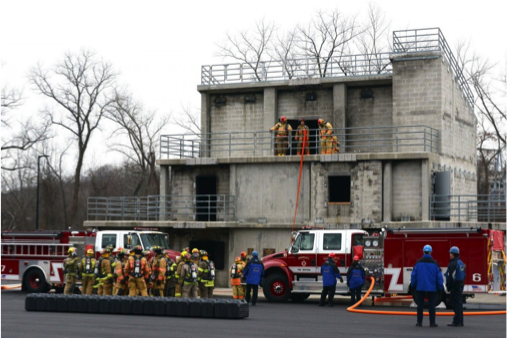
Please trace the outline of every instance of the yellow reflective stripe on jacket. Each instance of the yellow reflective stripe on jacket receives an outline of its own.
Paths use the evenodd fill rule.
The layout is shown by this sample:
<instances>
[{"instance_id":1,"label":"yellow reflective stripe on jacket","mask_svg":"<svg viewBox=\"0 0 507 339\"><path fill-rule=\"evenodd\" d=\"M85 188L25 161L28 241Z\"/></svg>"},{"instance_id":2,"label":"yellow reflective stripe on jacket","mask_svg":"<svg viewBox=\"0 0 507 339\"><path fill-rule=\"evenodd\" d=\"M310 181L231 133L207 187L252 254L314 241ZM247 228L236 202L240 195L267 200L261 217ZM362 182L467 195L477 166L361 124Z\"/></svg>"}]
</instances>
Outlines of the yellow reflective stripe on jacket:
<instances>
[{"instance_id":1,"label":"yellow reflective stripe on jacket","mask_svg":"<svg viewBox=\"0 0 507 339\"><path fill-rule=\"evenodd\" d=\"M184 285L195 285L198 283L194 282L190 282L184 281L184 283L183 281Z\"/></svg>"},{"instance_id":2,"label":"yellow reflective stripe on jacket","mask_svg":"<svg viewBox=\"0 0 507 339\"><path fill-rule=\"evenodd\" d=\"M82 276L85 277L92 277L95 275L92 273L82 273Z\"/></svg>"}]
</instances>

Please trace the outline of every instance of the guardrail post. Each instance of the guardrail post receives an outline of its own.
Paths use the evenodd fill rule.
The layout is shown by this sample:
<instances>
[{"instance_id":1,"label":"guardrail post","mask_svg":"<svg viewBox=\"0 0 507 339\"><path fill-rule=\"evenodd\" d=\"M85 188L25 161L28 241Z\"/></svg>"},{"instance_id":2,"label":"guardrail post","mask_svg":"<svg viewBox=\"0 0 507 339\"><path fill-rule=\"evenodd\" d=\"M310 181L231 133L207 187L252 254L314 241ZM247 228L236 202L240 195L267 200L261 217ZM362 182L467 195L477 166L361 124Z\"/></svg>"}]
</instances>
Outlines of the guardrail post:
<instances>
[{"instance_id":1,"label":"guardrail post","mask_svg":"<svg viewBox=\"0 0 507 339\"><path fill-rule=\"evenodd\" d=\"M256 156L256 134L258 133L254 132L254 139L253 146L254 156Z\"/></svg>"},{"instance_id":2,"label":"guardrail post","mask_svg":"<svg viewBox=\"0 0 507 339\"><path fill-rule=\"evenodd\" d=\"M458 222L461 221L461 205L460 200L461 196L459 194L458 197Z\"/></svg>"},{"instance_id":3,"label":"guardrail post","mask_svg":"<svg viewBox=\"0 0 507 339\"><path fill-rule=\"evenodd\" d=\"M195 140L192 140L191 151L191 158L194 158L194 151L195 153L194 148L194 144Z\"/></svg>"},{"instance_id":4,"label":"guardrail post","mask_svg":"<svg viewBox=\"0 0 507 339\"><path fill-rule=\"evenodd\" d=\"M371 129L372 128L368 127L368 151L371 152L371 139L370 141L371 135Z\"/></svg>"},{"instance_id":5,"label":"guardrail post","mask_svg":"<svg viewBox=\"0 0 507 339\"><path fill-rule=\"evenodd\" d=\"M426 151L426 127L423 127L424 141L424 151Z\"/></svg>"},{"instance_id":6,"label":"guardrail post","mask_svg":"<svg viewBox=\"0 0 507 339\"><path fill-rule=\"evenodd\" d=\"M232 133L229 133L229 157L231 156L232 140Z\"/></svg>"},{"instance_id":7,"label":"guardrail post","mask_svg":"<svg viewBox=\"0 0 507 339\"><path fill-rule=\"evenodd\" d=\"M398 144L399 142L398 137L399 139L398 132L398 127L396 127L396 152L400 151L399 150Z\"/></svg>"}]
</instances>

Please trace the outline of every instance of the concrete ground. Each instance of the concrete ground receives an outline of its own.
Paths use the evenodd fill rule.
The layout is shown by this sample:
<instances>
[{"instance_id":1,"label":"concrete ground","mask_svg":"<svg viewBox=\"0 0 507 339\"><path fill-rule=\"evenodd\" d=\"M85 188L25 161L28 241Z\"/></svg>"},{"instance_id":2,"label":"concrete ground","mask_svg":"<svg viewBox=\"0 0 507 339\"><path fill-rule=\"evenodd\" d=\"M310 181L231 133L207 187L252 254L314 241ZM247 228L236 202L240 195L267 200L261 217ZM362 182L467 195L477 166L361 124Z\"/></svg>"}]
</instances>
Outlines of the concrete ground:
<instances>
[{"instance_id":1,"label":"concrete ground","mask_svg":"<svg viewBox=\"0 0 507 339\"><path fill-rule=\"evenodd\" d=\"M317 298L313 297L301 304L289 303L267 303L262 296L256 306L249 307L249 317L237 320L209 318L166 317L63 312L25 312L25 302L26 294L18 290L6 290L1 292L1 337L24 337L135 338L189 337L194 338L275 338L283 337L324 338L348 337L389 338L393 337L408 338L454 338L458 337L483 338L506 338L505 315L477 316L466 317L464 328L452 328L445 325L453 320L451 316L439 316L437 320L439 327L430 329L428 316L423 319L423 327L415 328L416 316L365 314L347 312L346 307L347 298L340 297L336 307L319 307ZM361 310L407 311L406 307L363 306ZM217 296L230 297L230 289L217 289Z\"/></svg>"}]
</instances>

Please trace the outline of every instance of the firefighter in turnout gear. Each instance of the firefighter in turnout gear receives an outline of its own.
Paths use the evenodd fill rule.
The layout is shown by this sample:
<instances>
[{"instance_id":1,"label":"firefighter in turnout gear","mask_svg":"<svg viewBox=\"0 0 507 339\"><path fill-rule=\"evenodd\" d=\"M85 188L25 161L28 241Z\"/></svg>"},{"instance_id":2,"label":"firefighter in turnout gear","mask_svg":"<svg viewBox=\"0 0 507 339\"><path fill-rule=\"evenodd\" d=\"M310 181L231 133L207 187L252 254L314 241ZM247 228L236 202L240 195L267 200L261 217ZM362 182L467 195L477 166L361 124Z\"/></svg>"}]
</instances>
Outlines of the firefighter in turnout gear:
<instances>
[{"instance_id":1,"label":"firefighter in turnout gear","mask_svg":"<svg viewBox=\"0 0 507 339\"><path fill-rule=\"evenodd\" d=\"M173 297L175 296L175 289L177 284L177 280L175 276L177 267L177 264L171 259L167 253L166 252L165 258L166 256L166 278L164 295L166 296Z\"/></svg>"},{"instance_id":2,"label":"firefighter in turnout gear","mask_svg":"<svg viewBox=\"0 0 507 339\"><path fill-rule=\"evenodd\" d=\"M129 257L126 266L125 271L128 272L129 278L128 286L129 290L129 296L138 296L140 292L141 296L148 296L147 289L146 281L148 281L151 271L146 258L142 257L142 248L140 245L136 245L134 248L135 255Z\"/></svg>"},{"instance_id":3,"label":"firefighter in turnout gear","mask_svg":"<svg viewBox=\"0 0 507 339\"><path fill-rule=\"evenodd\" d=\"M182 283L183 281L181 276L181 272L184 264L185 258L185 257L188 252L187 250L183 249L179 258L179 262L177 262L177 267L176 271L175 276L177 283L175 287L175 297L181 297L181 293Z\"/></svg>"},{"instance_id":4,"label":"firefighter in turnout gear","mask_svg":"<svg viewBox=\"0 0 507 339\"><path fill-rule=\"evenodd\" d=\"M211 298L213 297L213 293L215 276L215 267L213 261L209 260L207 251L202 250L200 251L201 257L201 261L198 268L199 272L198 278L199 284L200 295L202 299Z\"/></svg>"},{"instance_id":5,"label":"firefighter in turnout gear","mask_svg":"<svg viewBox=\"0 0 507 339\"><path fill-rule=\"evenodd\" d=\"M249 260L248 256L246 251L242 251L240 254L240 258L242 262L243 266L243 270L245 268ZM242 290L242 295L245 296L246 296L246 282L245 282L243 277L241 277L241 283L240 287Z\"/></svg>"},{"instance_id":6,"label":"firefighter in turnout gear","mask_svg":"<svg viewBox=\"0 0 507 339\"><path fill-rule=\"evenodd\" d=\"M167 263L164 255L160 246L153 246L152 249L155 254L151 261L152 274L151 278L153 285L152 292L154 296L164 296L165 285L166 281L166 277Z\"/></svg>"},{"instance_id":7,"label":"firefighter in turnout gear","mask_svg":"<svg viewBox=\"0 0 507 339\"><path fill-rule=\"evenodd\" d=\"M318 119L318 123L320 131L319 130L319 134L321 141L321 154L331 154L332 152L333 134L333 128L331 124L323 119Z\"/></svg>"},{"instance_id":8,"label":"firefighter in turnout gear","mask_svg":"<svg viewBox=\"0 0 507 339\"><path fill-rule=\"evenodd\" d=\"M244 291L241 285L241 281L243 269L244 269L243 262L240 257L236 257L235 259L235 263L231 266L230 270L231 284L233 291L233 298L243 300L244 298Z\"/></svg>"},{"instance_id":9,"label":"firefighter in turnout gear","mask_svg":"<svg viewBox=\"0 0 507 339\"><path fill-rule=\"evenodd\" d=\"M121 249L117 254L117 260L114 266L116 279L114 295L128 295L128 278L129 278L128 274L125 270L126 263L128 262L128 251Z\"/></svg>"},{"instance_id":10,"label":"firefighter in turnout gear","mask_svg":"<svg viewBox=\"0 0 507 339\"><path fill-rule=\"evenodd\" d=\"M96 262L93 249L88 249L86 252L86 256L82 259L80 267L80 271L82 279L82 293L85 295L91 295L92 293L94 283L95 285L94 269Z\"/></svg>"},{"instance_id":11,"label":"firefighter in turnout gear","mask_svg":"<svg viewBox=\"0 0 507 339\"><path fill-rule=\"evenodd\" d=\"M305 124L305 120L306 119L302 118L300 120L300 124L297 129L296 136L297 142L298 140L297 149L297 155L301 155L301 154L303 147L303 143L304 145L304 154L306 155L310 155L308 139L309 141L309 132L310 134L309 127ZM306 134L305 136L305 132L306 130Z\"/></svg>"},{"instance_id":12,"label":"firefighter in turnout gear","mask_svg":"<svg viewBox=\"0 0 507 339\"><path fill-rule=\"evenodd\" d=\"M197 292L198 288L197 284L198 280L198 266L193 262L191 253L186 253L185 260L181 272L181 278L183 281L182 293L182 297L193 298L197 298Z\"/></svg>"},{"instance_id":13,"label":"firefighter in turnout gear","mask_svg":"<svg viewBox=\"0 0 507 339\"><path fill-rule=\"evenodd\" d=\"M285 156L288 148L288 137L292 131L292 127L288 123L286 117L282 116L279 123L278 123L269 130L272 131L276 131L275 144L275 156Z\"/></svg>"},{"instance_id":14,"label":"firefighter in turnout gear","mask_svg":"<svg viewBox=\"0 0 507 339\"><path fill-rule=\"evenodd\" d=\"M65 281L66 285L65 284L64 294L73 294L76 284L79 273L79 269L78 264L80 259L77 255L77 251L75 247L70 247L68 251L68 257L64 261L63 265L65 277Z\"/></svg>"},{"instance_id":15,"label":"firefighter in turnout gear","mask_svg":"<svg viewBox=\"0 0 507 339\"><path fill-rule=\"evenodd\" d=\"M112 290L113 272L111 262L109 259L111 255L111 249L106 247L103 252L100 258L96 261L95 272L94 271L95 277L96 285L98 289L98 295L112 295Z\"/></svg>"}]
</instances>

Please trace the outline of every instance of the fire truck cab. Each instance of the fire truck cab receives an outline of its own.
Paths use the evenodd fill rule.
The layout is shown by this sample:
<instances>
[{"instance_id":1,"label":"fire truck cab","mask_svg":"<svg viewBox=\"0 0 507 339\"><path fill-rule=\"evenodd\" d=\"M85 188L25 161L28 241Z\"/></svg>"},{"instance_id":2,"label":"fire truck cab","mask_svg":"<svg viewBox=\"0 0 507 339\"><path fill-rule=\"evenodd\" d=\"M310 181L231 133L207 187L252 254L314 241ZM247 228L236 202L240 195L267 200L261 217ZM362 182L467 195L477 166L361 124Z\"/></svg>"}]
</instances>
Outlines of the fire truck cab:
<instances>
[{"instance_id":1,"label":"fire truck cab","mask_svg":"<svg viewBox=\"0 0 507 339\"><path fill-rule=\"evenodd\" d=\"M64 281L63 262L68 255L68 248L77 247L78 256L83 257L86 249L93 248L97 259L107 245L114 245L114 253L120 248L130 248L136 245L140 245L145 249L149 249L155 245L163 247L174 261L179 252L169 249L168 242L168 234L155 231L131 230L77 231L48 231L2 232L1 247L2 245L1 277L2 283L22 283L22 289L32 293L46 292L53 288L58 291L63 290Z\"/></svg>"}]
</instances>

